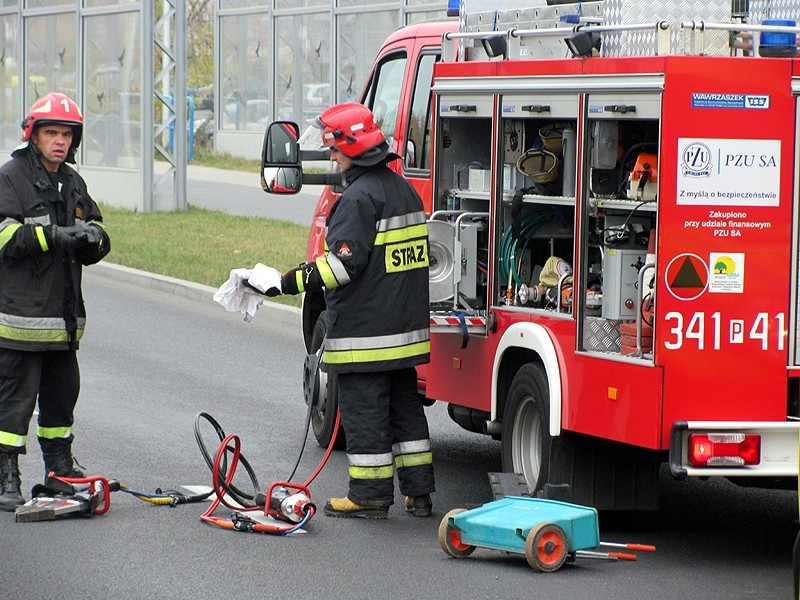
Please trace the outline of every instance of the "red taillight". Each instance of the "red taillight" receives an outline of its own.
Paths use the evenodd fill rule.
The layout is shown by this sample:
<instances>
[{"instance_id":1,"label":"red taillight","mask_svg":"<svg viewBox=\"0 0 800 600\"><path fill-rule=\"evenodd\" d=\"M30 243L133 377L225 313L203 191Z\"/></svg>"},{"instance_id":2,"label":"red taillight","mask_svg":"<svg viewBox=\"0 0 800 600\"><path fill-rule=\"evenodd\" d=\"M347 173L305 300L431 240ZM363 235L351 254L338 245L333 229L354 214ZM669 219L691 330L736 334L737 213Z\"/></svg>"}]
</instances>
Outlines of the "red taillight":
<instances>
[{"instance_id":1,"label":"red taillight","mask_svg":"<svg viewBox=\"0 0 800 600\"><path fill-rule=\"evenodd\" d=\"M689 435L688 455L690 464L695 467L741 466L760 464L760 435L739 433L709 433L707 434L695 434Z\"/></svg>"}]
</instances>

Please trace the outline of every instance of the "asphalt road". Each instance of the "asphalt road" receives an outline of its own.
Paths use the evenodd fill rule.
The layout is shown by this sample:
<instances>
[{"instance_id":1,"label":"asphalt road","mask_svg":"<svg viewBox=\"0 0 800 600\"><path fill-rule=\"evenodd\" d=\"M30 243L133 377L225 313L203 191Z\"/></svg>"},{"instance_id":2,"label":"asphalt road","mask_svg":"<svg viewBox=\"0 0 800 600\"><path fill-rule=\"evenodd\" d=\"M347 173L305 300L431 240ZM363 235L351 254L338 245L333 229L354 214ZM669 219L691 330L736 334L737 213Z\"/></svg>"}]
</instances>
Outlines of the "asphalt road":
<instances>
[{"instance_id":1,"label":"asphalt road","mask_svg":"<svg viewBox=\"0 0 800 600\"><path fill-rule=\"evenodd\" d=\"M797 493L742 489L726 482L675 482L663 476L660 512L649 515L600 515L601 540L655 544L659 549L635 562L577 561L552 574L534 573L522 557L481 549L461 561L446 556L438 546L437 531L442 516L452 508L478 504L492 499L486 473L500 469L499 443L463 431L450 422L443 405L428 408L437 477L433 518L419 520L403 513L399 495L387 521L336 519L319 514L308 524L306 533L285 537L230 532L200 522L205 505L157 507L118 491L107 515L51 522L15 523L12 514L0 513L0 592L3 598L21 599L256 598L338 598L343 599L468 598L685 599L789 599L791 591L791 549L797 530ZM214 304L205 296L192 300L110 278L97 268L87 269L84 281L90 322L81 348L82 392L77 411L75 454L90 474L111 477L144 492L186 484L210 484L210 478L193 436L193 419L202 410L214 415L226 431L241 436L242 450L258 475L262 489L290 473L302 440L304 410L300 385L302 346L296 327L263 309L250 324ZM316 503L345 492L345 454L337 451L310 489ZM33 424L28 453L21 461L24 490L44 476ZM310 440L296 480L304 480L322 456L322 450Z\"/></svg>"}]
</instances>

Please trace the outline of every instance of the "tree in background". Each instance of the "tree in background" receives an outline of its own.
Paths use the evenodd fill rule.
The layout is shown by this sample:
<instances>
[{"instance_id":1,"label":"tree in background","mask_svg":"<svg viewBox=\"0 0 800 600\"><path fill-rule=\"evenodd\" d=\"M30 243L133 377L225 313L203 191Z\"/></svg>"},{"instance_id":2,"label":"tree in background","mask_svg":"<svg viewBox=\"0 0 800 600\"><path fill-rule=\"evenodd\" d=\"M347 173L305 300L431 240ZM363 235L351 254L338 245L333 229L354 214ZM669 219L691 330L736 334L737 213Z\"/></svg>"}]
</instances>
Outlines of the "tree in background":
<instances>
[{"instance_id":1,"label":"tree in background","mask_svg":"<svg viewBox=\"0 0 800 600\"><path fill-rule=\"evenodd\" d=\"M187 87L208 88L213 84L214 76L213 48L214 36L213 10L214 6L213 0L188 0L186 9L187 15Z\"/></svg>"},{"instance_id":2,"label":"tree in background","mask_svg":"<svg viewBox=\"0 0 800 600\"><path fill-rule=\"evenodd\" d=\"M212 135L212 118L214 91L213 85L214 79L214 0L188 0L186 6L187 32L187 91L194 99L197 112L195 116L195 136L194 140L195 150L199 153L206 153L213 148Z\"/></svg>"}]
</instances>

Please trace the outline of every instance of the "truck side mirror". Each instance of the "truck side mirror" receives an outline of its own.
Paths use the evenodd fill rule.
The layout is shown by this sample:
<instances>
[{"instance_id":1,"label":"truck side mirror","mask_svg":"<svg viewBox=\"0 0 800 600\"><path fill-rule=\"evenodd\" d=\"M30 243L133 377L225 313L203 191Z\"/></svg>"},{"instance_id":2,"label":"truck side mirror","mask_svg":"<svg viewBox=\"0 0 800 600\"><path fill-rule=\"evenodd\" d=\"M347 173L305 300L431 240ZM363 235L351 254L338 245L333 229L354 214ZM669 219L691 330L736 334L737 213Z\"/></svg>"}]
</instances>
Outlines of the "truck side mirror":
<instances>
[{"instance_id":1,"label":"truck side mirror","mask_svg":"<svg viewBox=\"0 0 800 600\"><path fill-rule=\"evenodd\" d=\"M296 193L302 188L302 169L299 156L298 142L299 136L299 129L297 123L285 121L278 121L270 124L266 131L262 150L261 183L262 189L267 192L281 194L291 194Z\"/></svg>"},{"instance_id":2,"label":"truck side mirror","mask_svg":"<svg viewBox=\"0 0 800 600\"><path fill-rule=\"evenodd\" d=\"M262 167L262 188L268 192L278 194L290 194L297 193L301 187L301 170L297 167Z\"/></svg>"},{"instance_id":3,"label":"truck side mirror","mask_svg":"<svg viewBox=\"0 0 800 600\"><path fill-rule=\"evenodd\" d=\"M270 124L266 132L264 141L262 161L266 166L285 165L296 165L299 161L299 154L297 144L299 137L299 129L296 123L285 121L278 121Z\"/></svg>"}]
</instances>

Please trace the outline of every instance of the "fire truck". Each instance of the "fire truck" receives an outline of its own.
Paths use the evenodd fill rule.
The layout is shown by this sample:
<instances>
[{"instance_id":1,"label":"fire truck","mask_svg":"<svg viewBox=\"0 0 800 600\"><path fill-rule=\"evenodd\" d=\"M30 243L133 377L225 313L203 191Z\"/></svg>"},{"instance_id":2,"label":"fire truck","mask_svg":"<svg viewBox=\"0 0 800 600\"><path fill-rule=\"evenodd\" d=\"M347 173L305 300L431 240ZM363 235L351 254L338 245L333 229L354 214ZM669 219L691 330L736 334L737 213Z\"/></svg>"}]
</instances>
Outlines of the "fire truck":
<instances>
[{"instance_id":1,"label":"fire truck","mask_svg":"<svg viewBox=\"0 0 800 600\"><path fill-rule=\"evenodd\" d=\"M514 9L474 11L462 0L458 19L409 26L389 36L379 53L362 97L401 158L390 165L416 186L428 212L431 314L431 363L418 371L421 399L446 403L449 416L463 428L501 440L503 471L522 474L532 493L606 509L656 509L659 473L665 463L674 477L724 477L743 485L796 488L800 409L798 187L800 64L797 53L796 3L716 0L695 4L696 15L660 14L671 2L604 0L572 4L533 1ZM326 182L310 231L308 259L323 252L326 214L340 192L338 175L303 172L302 159L321 157L299 145L297 124L273 123L265 136L262 184L266 191L296 192L302 183ZM333 434L337 385L318 369L325 330L325 297L306 293L302 310L307 358L303 382L317 441L325 446Z\"/></svg>"}]
</instances>

